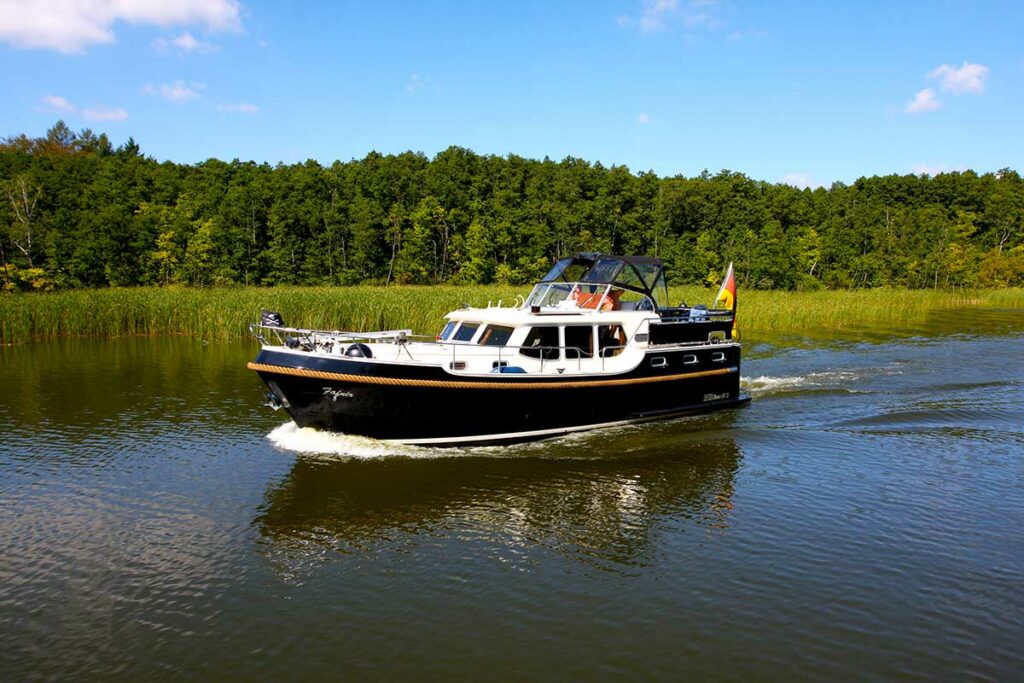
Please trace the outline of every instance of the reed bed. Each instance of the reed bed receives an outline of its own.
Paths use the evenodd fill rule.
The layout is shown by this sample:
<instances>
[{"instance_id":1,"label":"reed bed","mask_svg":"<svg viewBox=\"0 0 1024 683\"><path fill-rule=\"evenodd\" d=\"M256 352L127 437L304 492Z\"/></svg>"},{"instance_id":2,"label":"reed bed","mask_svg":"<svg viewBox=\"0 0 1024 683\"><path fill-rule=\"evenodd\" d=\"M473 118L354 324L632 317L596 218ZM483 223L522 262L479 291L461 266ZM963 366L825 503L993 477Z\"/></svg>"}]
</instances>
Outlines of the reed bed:
<instances>
[{"instance_id":1,"label":"reed bed","mask_svg":"<svg viewBox=\"0 0 1024 683\"><path fill-rule=\"evenodd\" d=\"M527 295L530 287L489 286L355 287L243 287L196 289L168 287L125 288L8 295L0 295L0 341L6 344L63 336L190 335L207 339L234 339L247 335L247 323L257 320L261 307L282 312L287 325L359 331L382 329L412 328L418 334L431 334L439 329L441 315L461 305L511 304L517 295ZM898 328L923 322L933 311L972 307L1024 308L1024 289L941 291L878 289L850 291L794 292L740 290L738 326L745 336L806 335L809 330L821 332L848 330L866 326ZM715 292L697 287L676 287L671 290L671 302L709 303Z\"/></svg>"}]
</instances>

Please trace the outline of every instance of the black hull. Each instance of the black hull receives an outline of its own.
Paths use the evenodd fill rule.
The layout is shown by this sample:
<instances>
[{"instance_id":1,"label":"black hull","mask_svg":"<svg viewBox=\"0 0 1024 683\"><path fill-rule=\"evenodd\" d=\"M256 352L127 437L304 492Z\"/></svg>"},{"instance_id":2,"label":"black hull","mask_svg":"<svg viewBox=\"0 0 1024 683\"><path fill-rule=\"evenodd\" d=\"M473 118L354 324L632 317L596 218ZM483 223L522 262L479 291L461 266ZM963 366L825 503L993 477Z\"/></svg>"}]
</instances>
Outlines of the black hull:
<instances>
[{"instance_id":1,"label":"black hull","mask_svg":"<svg viewBox=\"0 0 1024 683\"><path fill-rule=\"evenodd\" d=\"M379 363L338 358L306 357L264 349L252 367L299 426L405 442L444 445L506 443L544 438L579 430L663 418L736 406L750 401L739 393L739 346L725 345L698 350L654 351L634 370L624 375L554 378L495 375L491 377L458 377L439 368Z\"/></svg>"}]
</instances>

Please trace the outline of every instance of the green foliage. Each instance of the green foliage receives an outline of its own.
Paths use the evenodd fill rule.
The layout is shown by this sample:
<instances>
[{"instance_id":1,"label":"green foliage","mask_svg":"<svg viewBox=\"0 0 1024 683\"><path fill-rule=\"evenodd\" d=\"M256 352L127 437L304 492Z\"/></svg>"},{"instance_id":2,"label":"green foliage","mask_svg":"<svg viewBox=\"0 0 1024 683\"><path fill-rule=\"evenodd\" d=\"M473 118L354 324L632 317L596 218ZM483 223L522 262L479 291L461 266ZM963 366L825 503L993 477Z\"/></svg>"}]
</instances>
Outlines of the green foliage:
<instances>
[{"instance_id":1,"label":"green foliage","mask_svg":"<svg viewBox=\"0 0 1024 683\"><path fill-rule=\"evenodd\" d=\"M73 130L59 121L42 139L19 135L0 142L0 264L40 273L27 283L5 278L5 290L152 285L183 285L526 284L548 270L553 260L582 250L655 255L665 259L675 284L713 285L727 262L734 261L741 288L804 291L828 289L1000 287L1021 285L1020 251L1024 246L1024 181L1016 171L873 177L812 191L758 181L732 171L666 178L569 157L559 162L483 155L455 146L429 159L421 154L378 155L324 167L314 161L279 166L213 159L190 166L147 159L133 139L115 150L105 135Z\"/></svg>"},{"instance_id":2,"label":"green foliage","mask_svg":"<svg viewBox=\"0 0 1024 683\"><path fill-rule=\"evenodd\" d=\"M42 268L20 268L12 263L5 266L0 266L0 291L9 293L18 292L41 291L50 291L54 290L54 284Z\"/></svg>"}]
</instances>

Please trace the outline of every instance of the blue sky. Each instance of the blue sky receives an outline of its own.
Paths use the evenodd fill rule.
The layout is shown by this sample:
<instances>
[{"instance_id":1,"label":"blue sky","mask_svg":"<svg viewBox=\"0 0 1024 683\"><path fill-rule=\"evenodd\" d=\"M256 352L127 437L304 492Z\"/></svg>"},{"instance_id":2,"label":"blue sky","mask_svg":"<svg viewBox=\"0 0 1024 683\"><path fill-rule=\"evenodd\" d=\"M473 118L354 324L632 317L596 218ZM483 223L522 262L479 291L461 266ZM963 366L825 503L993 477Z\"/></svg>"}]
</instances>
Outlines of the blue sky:
<instances>
[{"instance_id":1,"label":"blue sky","mask_svg":"<svg viewBox=\"0 0 1024 683\"><path fill-rule=\"evenodd\" d=\"M756 2L700 0L627 0L478 2L267 2L224 0L0 0L0 87L5 95L0 113L0 134L40 135L59 117L73 127L106 131L117 144L132 135L148 155L190 164L211 157L289 163L314 158L324 163L412 149L431 155L453 144L482 153L560 159L568 155L670 176L726 168L764 180L813 185L877 174L1024 167L1024 2Z\"/></svg>"}]
</instances>

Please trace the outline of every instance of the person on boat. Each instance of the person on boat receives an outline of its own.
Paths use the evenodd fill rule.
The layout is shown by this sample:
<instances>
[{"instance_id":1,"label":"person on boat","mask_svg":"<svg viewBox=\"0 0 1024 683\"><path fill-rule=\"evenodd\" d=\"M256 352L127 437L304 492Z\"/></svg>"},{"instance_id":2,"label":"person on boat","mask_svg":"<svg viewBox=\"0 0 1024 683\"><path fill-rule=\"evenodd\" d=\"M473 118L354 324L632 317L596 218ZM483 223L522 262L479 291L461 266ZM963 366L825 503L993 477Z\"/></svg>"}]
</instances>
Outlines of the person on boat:
<instances>
[{"instance_id":1,"label":"person on boat","mask_svg":"<svg viewBox=\"0 0 1024 683\"><path fill-rule=\"evenodd\" d=\"M606 311L619 310L620 306L620 300L623 293L623 290L612 288L601 304L601 310Z\"/></svg>"},{"instance_id":2,"label":"person on boat","mask_svg":"<svg viewBox=\"0 0 1024 683\"><path fill-rule=\"evenodd\" d=\"M591 292L585 292L578 284L573 290L570 296L573 302L580 308L595 310L599 309L603 311L617 310L619 306L619 299L621 296L621 290L613 290L605 297L603 290Z\"/></svg>"}]
</instances>

